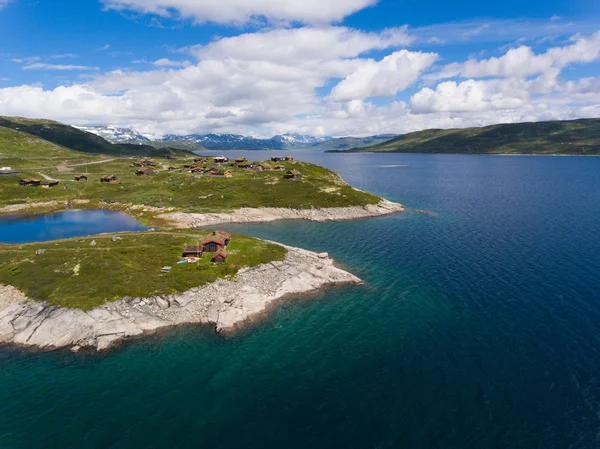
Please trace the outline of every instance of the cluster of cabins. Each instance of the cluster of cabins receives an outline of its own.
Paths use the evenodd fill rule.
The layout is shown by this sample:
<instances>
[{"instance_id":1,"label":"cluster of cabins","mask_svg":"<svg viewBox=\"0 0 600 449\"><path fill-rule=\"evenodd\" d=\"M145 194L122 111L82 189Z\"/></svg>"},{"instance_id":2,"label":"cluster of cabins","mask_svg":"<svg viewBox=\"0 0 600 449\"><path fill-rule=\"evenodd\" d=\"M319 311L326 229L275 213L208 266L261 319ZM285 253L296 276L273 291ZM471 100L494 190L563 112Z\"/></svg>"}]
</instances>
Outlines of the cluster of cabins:
<instances>
[{"instance_id":1,"label":"cluster of cabins","mask_svg":"<svg viewBox=\"0 0 600 449\"><path fill-rule=\"evenodd\" d=\"M224 231L214 231L203 240L196 245L186 246L182 255L182 258L188 262L193 262L201 259L204 253L210 253L212 262L217 263L221 263L226 262L228 255L226 249L230 242L231 238L231 234Z\"/></svg>"}]
</instances>

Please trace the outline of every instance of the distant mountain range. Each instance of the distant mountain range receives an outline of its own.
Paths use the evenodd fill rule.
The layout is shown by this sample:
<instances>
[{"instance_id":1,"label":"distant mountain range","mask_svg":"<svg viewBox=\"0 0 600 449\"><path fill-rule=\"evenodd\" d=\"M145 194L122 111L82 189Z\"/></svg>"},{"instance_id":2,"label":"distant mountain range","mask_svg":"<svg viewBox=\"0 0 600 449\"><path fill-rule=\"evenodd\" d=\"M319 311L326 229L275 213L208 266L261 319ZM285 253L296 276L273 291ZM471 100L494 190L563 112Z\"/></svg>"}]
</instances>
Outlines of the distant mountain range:
<instances>
[{"instance_id":1,"label":"distant mountain range","mask_svg":"<svg viewBox=\"0 0 600 449\"><path fill-rule=\"evenodd\" d=\"M197 151L205 149L212 150L262 150L266 149L281 150L306 149L327 150L359 148L384 142L397 136L395 135L384 135L361 138L349 137L340 138L326 137L319 137L294 133L279 135L266 139L261 139L253 137L234 134L201 134L180 135L168 134L159 139L154 139L150 136L139 133L129 128L124 128L108 126L90 126L77 128L95 134L113 143L146 144L160 148L169 147Z\"/></svg>"}]
</instances>

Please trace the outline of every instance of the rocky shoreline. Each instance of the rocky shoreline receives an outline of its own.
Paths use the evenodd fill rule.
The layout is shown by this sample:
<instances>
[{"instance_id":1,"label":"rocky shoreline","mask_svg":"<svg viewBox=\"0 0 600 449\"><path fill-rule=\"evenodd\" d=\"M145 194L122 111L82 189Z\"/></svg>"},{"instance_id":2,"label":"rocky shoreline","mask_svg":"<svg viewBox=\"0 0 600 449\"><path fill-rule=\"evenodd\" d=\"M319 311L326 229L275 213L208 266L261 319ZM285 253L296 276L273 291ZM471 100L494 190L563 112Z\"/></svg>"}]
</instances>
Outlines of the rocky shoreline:
<instances>
[{"instance_id":1,"label":"rocky shoreline","mask_svg":"<svg viewBox=\"0 0 600 449\"><path fill-rule=\"evenodd\" d=\"M240 270L235 276L178 294L148 298L124 298L89 311L63 308L30 300L12 286L0 286L0 343L45 349L70 348L75 351L85 348L105 350L126 339L152 333L163 328L186 324L212 324L219 333L234 330L268 310L276 301L289 296L309 293L332 285L359 285L363 282L354 275L336 267L334 261L325 253L319 254L298 248L286 246L287 252L284 261L265 264L255 267Z\"/></svg>"},{"instance_id":2,"label":"rocky shoreline","mask_svg":"<svg viewBox=\"0 0 600 449\"><path fill-rule=\"evenodd\" d=\"M383 199L379 203L374 205L328 208L297 209L279 208L243 208L230 213L194 213L172 212L162 214L157 217L182 227L192 227L207 226L228 223L270 222L280 220L303 219L313 221L320 221L347 220L387 215L405 211L405 206Z\"/></svg>"}]
</instances>

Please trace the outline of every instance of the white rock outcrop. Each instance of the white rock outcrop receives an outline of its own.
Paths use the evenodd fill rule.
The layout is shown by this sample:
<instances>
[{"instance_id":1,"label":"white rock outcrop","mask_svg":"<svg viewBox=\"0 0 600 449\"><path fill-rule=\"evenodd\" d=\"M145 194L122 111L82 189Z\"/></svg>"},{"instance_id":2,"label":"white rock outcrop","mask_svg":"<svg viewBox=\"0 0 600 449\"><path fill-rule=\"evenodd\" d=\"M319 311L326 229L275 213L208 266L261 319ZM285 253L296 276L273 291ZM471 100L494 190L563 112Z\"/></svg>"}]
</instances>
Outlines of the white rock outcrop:
<instances>
[{"instance_id":1,"label":"white rock outcrop","mask_svg":"<svg viewBox=\"0 0 600 449\"><path fill-rule=\"evenodd\" d=\"M175 212L163 214L158 217L183 227L191 227L206 226L227 223L271 222L279 220L302 219L316 221L347 220L387 215L405 211L405 206L383 199L379 203L374 205L328 208L297 209L279 208L242 208L230 213L191 213Z\"/></svg>"},{"instance_id":2,"label":"white rock outcrop","mask_svg":"<svg viewBox=\"0 0 600 449\"><path fill-rule=\"evenodd\" d=\"M265 311L279 299L313 291L332 285L363 284L359 278L335 266L334 261L323 253L319 254L294 247L286 247L288 251L284 261L270 263L241 270L232 278L219 280L213 283L180 294L149 298L125 298L88 311L58 307L29 300L16 289L9 286L0 286L0 343L9 343L46 349L70 347L75 351L85 347L104 350L125 339L153 332L162 328L184 324L205 323L214 325L219 332L233 329Z\"/></svg>"}]
</instances>

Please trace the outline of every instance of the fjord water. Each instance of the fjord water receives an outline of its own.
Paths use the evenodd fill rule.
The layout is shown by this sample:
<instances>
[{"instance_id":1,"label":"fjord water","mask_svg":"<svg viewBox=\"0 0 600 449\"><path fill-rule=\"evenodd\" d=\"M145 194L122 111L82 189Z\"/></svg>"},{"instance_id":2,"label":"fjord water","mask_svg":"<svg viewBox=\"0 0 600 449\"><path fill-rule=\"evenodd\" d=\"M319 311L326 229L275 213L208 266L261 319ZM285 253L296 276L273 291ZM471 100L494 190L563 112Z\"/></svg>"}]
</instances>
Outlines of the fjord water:
<instances>
[{"instance_id":1,"label":"fjord water","mask_svg":"<svg viewBox=\"0 0 600 449\"><path fill-rule=\"evenodd\" d=\"M39 242L66 238L86 236L101 233L128 231L138 231L146 229L141 223L134 218L120 212L97 210L71 210L56 213L30 216L22 215L0 216L0 243L13 244L32 242Z\"/></svg>"},{"instance_id":2,"label":"fjord water","mask_svg":"<svg viewBox=\"0 0 600 449\"><path fill-rule=\"evenodd\" d=\"M337 288L283 304L270 316L238 335L223 338L207 328L184 328L134 342L105 355L74 355L64 351L37 353L7 348L0 349L0 448L60 447L329 448L591 448L600 445L600 158L427 155L337 155L307 153L298 156L331 167L356 186L436 215L406 214L348 222L323 223L293 222L229 226L232 230L332 254L344 266L365 280L366 286Z\"/></svg>"}]
</instances>

